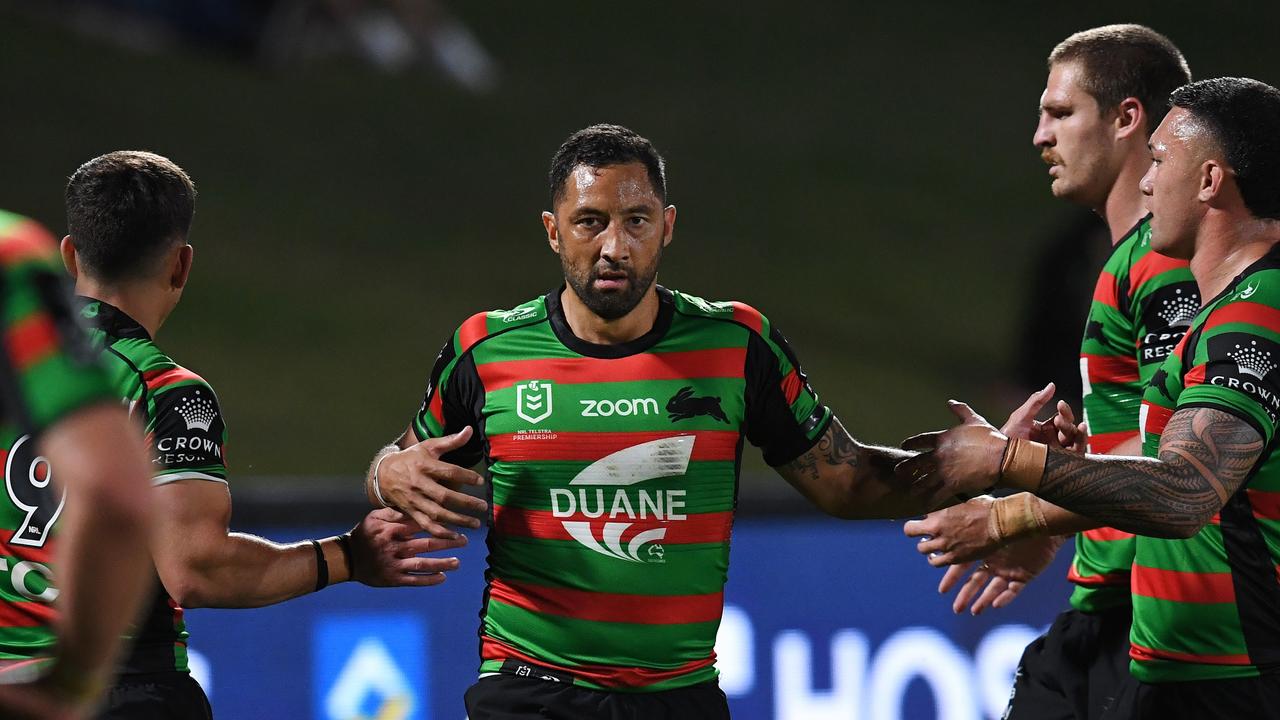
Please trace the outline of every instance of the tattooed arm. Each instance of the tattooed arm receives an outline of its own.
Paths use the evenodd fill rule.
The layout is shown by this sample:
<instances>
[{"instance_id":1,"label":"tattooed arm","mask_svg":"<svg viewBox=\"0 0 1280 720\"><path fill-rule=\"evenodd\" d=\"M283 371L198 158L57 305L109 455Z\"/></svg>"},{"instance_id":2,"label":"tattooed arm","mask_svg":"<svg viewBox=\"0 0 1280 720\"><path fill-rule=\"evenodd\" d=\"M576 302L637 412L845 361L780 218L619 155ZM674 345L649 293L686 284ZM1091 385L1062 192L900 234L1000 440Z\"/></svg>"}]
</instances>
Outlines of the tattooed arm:
<instances>
[{"instance_id":1,"label":"tattooed arm","mask_svg":"<svg viewBox=\"0 0 1280 720\"><path fill-rule=\"evenodd\" d=\"M1123 530L1156 537L1190 537L1211 520L1245 481L1264 450L1263 439L1255 428L1235 415L1210 408L1188 408L1175 412L1162 433L1158 459L1080 456L1050 448L1045 473L1036 494L1056 504Z\"/></svg>"},{"instance_id":2,"label":"tattooed arm","mask_svg":"<svg viewBox=\"0 0 1280 720\"><path fill-rule=\"evenodd\" d=\"M828 429L815 445L795 460L774 469L818 508L831 515L847 519L900 517L923 514L943 503L932 490L894 477L894 465L915 454L897 449L862 444L853 439L837 419L833 418Z\"/></svg>"}]
</instances>

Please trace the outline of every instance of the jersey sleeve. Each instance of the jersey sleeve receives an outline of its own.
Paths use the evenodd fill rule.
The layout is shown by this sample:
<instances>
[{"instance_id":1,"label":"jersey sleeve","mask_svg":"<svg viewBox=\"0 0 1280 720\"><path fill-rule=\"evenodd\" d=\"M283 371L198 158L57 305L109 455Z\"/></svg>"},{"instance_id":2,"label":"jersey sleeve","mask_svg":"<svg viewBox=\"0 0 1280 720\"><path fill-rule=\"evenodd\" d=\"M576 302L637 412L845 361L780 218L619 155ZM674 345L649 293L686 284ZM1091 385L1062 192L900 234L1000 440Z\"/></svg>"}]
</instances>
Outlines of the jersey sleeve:
<instances>
[{"instance_id":1,"label":"jersey sleeve","mask_svg":"<svg viewBox=\"0 0 1280 720\"><path fill-rule=\"evenodd\" d=\"M161 485L184 480L196 480L227 483L227 470L224 456L227 433L219 402L210 385L199 376L181 367L175 367L146 374L150 413L147 424L147 436L154 450L153 485Z\"/></svg>"},{"instance_id":2,"label":"jersey sleeve","mask_svg":"<svg viewBox=\"0 0 1280 720\"><path fill-rule=\"evenodd\" d=\"M1233 414L1252 425L1269 445L1275 435L1280 408L1280 376L1276 373L1280 362L1280 291L1268 298L1229 302L1216 308L1206 317L1192 357L1184 374L1185 388L1178 398L1177 408L1209 407Z\"/></svg>"},{"instance_id":3,"label":"jersey sleeve","mask_svg":"<svg viewBox=\"0 0 1280 720\"><path fill-rule=\"evenodd\" d=\"M752 310L747 314L741 305L735 314L759 322L759 329L749 336L745 366L746 402L745 435L752 444L761 448L764 460L770 465L776 467L791 461L814 446L830 424L832 412L820 402L817 394L812 388L787 340L765 317Z\"/></svg>"},{"instance_id":4,"label":"jersey sleeve","mask_svg":"<svg viewBox=\"0 0 1280 720\"><path fill-rule=\"evenodd\" d=\"M473 435L466 445L443 456L441 460L463 467L470 467L483 460L484 450L481 416L484 394L473 356L460 347L459 337L457 333L443 346L435 361L422 403L412 422L414 432L419 440L453 434L468 426L473 427Z\"/></svg>"},{"instance_id":5,"label":"jersey sleeve","mask_svg":"<svg viewBox=\"0 0 1280 720\"><path fill-rule=\"evenodd\" d=\"M1126 243L1117 249L1107 262L1099 276L1091 302L1081 347L1080 366L1083 392L1082 403L1089 434L1090 451L1105 452L1137 431L1141 391L1139 365L1135 349L1139 332L1129 301L1128 280L1132 243Z\"/></svg>"},{"instance_id":6,"label":"jersey sleeve","mask_svg":"<svg viewBox=\"0 0 1280 720\"><path fill-rule=\"evenodd\" d=\"M25 433L36 434L70 414L86 406L115 400L109 379L72 308L70 288L50 236L35 222L25 221L8 229L0 243L0 320L3 324L4 353L0 358L0 392L5 420L17 424Z\"/></svg>"}]
</instances>

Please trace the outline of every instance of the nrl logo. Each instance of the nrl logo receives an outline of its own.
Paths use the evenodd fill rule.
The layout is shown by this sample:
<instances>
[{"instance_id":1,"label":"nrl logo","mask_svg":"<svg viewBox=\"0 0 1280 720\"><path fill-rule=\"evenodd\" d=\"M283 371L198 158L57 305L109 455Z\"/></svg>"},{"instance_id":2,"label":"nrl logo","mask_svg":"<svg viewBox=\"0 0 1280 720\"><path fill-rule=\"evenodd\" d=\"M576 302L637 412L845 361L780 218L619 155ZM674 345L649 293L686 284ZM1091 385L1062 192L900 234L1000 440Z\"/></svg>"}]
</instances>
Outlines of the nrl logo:
<instances>
[{"instance_id":1,"label":"nrl logo","mask_svg":"<svg viewBox=\"0 0 1280 720\"><path fill-rule=\"evenodd\" d=\"M654 526L654 522L685 520L685 490L634 490L629 488L648 480L686 474L696 437L692 436L676 436L639 444L608 455L579 472L570 483L571 489L557 488L549 490L553 516L561 519L563 528L575 540L592 551L617 560L636 563L665 563L665 550L660 542L665 539L667 526ZM641 520L639 532L628 533ZM600 524L592 520L607 517L607 521Z\"/></svg>"},{"instance_id":2,"label":"nrl logo","mask_svg":"<svg viewBox=\"0 0 1280 720\"><path fill-rule=\"evenodd\" d=\"M531 381L516 386L516 412L519 417L531 423L535 424L544 420L551 416L553 409L552 382L548 381Z\"/></svg>"}]
</instances>

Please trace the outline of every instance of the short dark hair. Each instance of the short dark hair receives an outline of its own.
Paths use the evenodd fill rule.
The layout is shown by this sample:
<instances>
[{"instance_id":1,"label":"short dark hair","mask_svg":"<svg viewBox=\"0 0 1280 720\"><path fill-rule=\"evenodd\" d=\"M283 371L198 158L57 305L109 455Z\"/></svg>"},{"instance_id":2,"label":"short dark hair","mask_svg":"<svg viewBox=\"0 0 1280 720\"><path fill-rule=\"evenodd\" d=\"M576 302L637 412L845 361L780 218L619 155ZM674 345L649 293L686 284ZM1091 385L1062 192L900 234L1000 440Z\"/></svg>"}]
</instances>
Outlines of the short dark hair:
<instances>
[{"instance_id":1,"label":"short dark hair","mask_svg":"<svg viewBox=\"0 0 1280 720\"><path fill-rule=\"evenodd\" d=\"M1136 24L1117 24L1094 28L1075 33L1058 44L1049 55L1048 64L1050 68L1059 63L1079 62L1083 71L1081 85L1097 102L1101 111L1105 113L1129 97L1138 98L1150 119L1146 130L1148 137L1170 109L1168 97L1172 90L1191 81L1191 75L1187 62L1178 48L1165 36L1145 26Z\"/></svg>"},{"instance_id":2,"label":"short dark hair","mask_svg":"<svg viewBox=\"0 0 1280 720\"><path fill-rule=\"evenodd\" d=\"M548 176L552 207L563 197L566 180L576 166L585 165L591 167L604 167L640 161L646 167L653 189L665 205L667 195L664 160L650 141L631 130L620 125L608 124L596 124L573 133L559 148L553 157Z\"/></svg>"},{"instance_id":3,"label":"short dark hair","mask_svg":"<svg viewBox=\"0 0 1280 720\"><path fill-rule=\"evenodd\" d=\"M1202 123L1220 147L1235 176L1243 201L1252 214L1259 218L1280 219L1280 89L1249 78L1221 77L1190 83L1173 91L1169 99L1173 106L1187 110L1198 121Z\"/></svg>"},{"instance_id":4,"label":"short dark hair","mask_svg":"<svg viewBox=\"0 0 1280 720\"><path fill-rule=\"evenodd\" d=\"M70 178L65 191L68 229L85 270L96 279L107 282L145 277L165 251L188 236L193 215L196 189L187 173L170 160L157 154L141 151L118 151L97 157L81 165Z\"/></svg>"}]
</instances>

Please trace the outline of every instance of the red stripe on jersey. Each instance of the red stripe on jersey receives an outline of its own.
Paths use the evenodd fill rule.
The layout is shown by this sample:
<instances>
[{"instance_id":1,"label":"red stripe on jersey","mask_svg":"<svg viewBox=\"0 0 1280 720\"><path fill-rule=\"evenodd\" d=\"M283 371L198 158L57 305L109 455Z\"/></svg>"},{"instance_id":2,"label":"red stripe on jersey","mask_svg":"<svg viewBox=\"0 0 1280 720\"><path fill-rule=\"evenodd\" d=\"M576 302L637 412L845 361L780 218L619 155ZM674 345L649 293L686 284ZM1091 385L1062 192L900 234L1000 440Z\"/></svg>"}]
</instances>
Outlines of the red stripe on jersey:
<instances>
[{"instance_id":1,"label":"red stripe on jersey","mask_svg":"<svg viewBox=\"0 0 1280 720\"><path fill-rule=\"evenodd\" d=\"M443 416L442 399L442 394L437 387L432 395L428 408L429 413L436 421L439 426L443 429L445 426L445 421Z\"/></svg>"},{"instance_id":2,"label":"red stripe on jersey","mask_svg":"<svg viewBox=\"0 0 1280 720\"><path fill-rule=\"evenodd\" d=\"M1212 311L1206 319L1202 329L1206 331L1224 324L1238 322L1261 326L1276 332L1280 332L1280 309L1257 303L1245 301L1230 303Z\"/></svg>"},{"instance_id":3,"label":"red stripe on jersey","mask_svg":"<svg viewBox=\"0 0 1280 720\"><path fill-rule=\"evenodd\" d=\"M763 330L763 315L758 311L752 307L744 303L734 301L730 303L733 308L733 319L738 322L748 327L758 334L762 334Z\"/></svg>"},{"instance_id":4,"label":"red stripe on jersey","mask_svg":"<svg viewBox=\"0 0 1280 720\"><path fill-rule=\"evenodd\" d=\"M58 338L56 329L48 315L41 311L27 316L11 326L6 334L6 341L10 358L15 369L21 371L45 359L56 352L58 345Z\"/></svg>"},{"instance_id":5,"label":"red stripe on jersey","mask_svg":"<svg viewBox=\"0 0 1280 720\"><path fill-rule=\"evenodd\" d=\"M1130 658L1139 661L1166 660L1193 663L1223 665L1246 665L1251 664L1248 654L1236 655L1203 655L1148 648L1131 643Z\"/></svg>"},{"instance_id":6,"label":"red stripe on jersey","mask_svg":"<svg viewBox=\"0 0 1280 720\"><path fill-rule=\"evenodd\" d=\"M643 353L622 358L606 359L583 357L501 361L479 364L478 371L485 390L490 392L529 380L547 380L563 384L580 384L616 382L622 379L651 380L680 380L704 378L740 378L745 362L746 352L745 347L663 353Z\"/></svg>"},{"instance_id":7,"label":"red stripe on jersey","mask_svg":"<svg viewBox=\"0 0 1280 720\"><path fill-rule=\"evenodd\" d=\"M687 514L686 520L657 520L652 517L633 521L619 541L624 544L640 532L665 527L668 533L660 541L665 545L701 543L723 543L729 541L733 520L733 512ZM493 505L493 530L501 534L547 540L575 540L564 527L562 522L610 522L606 517L591 518L579 512L557 518L550 510L530 510L512 506ZM609 503L612 498L606 496L605 503Z\"/></svg>"},{"instance_id":8,"label":"red stripe on jersey","mask_svg":"<svg viewBox=\"0 0 1280 720\"><path fill-rule=\"evenodd\" d=\"M458 334L459 349L458 354L465 353L488 334L487 327L487 314L482 312L474 315L469 318L459 327Z\"/></svg>"},{"instance_id":9,"label":"red stripe on jersey","mask_svg":"<svg viewBox=\"0 0 1280 720\"><path fill-rule=\"evenodd\" d=\"M53 560L53 548L56 541L52 539L40 548L12 544L13 530L0 529L0 545L6 548L7 553L13 556L20 561L29 561L49 565Z\"/></svg>"},{"instance_id":10,"label":"red stripe on jersey","mask_svg":"<svg viewBox=\"0 0 1280 720\"><path fill-rule=\"evenodd\" d=\"M1066 579L1075 584L1090 587L1129 585L1130 576L1129 572L1117 572L1098 575L1079 575L1074 563L1070 567Z\"/></svg>"},{"instance_id":11,"label":"red stripe on jersey","mask_svg":"<svg viewBox=\"0 0 1280 720\"><path fill-rule=\"evenodd\" d=\"M1088 354L1082 354L1082 358L1086 359L1090 383L1136 383L1139 379L1137 358L1131 355L1111 356Z\"/></svg>"},{"instance_id":12,"label":"red stripe on jersey","mask_svg":"<svg viewBox=\"0 0 1280 720\"><path fill-rule=\"evenodd\" d=\"M1135 564L1132 569L1132 587L1135 595L1170 601L1189 603L1235 603L1235 594L1230 573L1200 573L1151 568Z\"/></svg>"},{"instance_id":13,"label":"red stripe on jersey","mask_svg":"<svg viewBox=\"0 0 1280 720\"><path fill-rule=\"evenodd\" d=\"M1107 527L1084 531L1083 535L1090 540L1105 542L1130 539L1134 538L1135 534Z\"/></svg>"},{"instance_id":14,"label":"red stripe on jersey","mask_svg":"<svg viewBox=\"0 0 1280 720\"><path fill-rule=\"evenodd\" d=\"M1115 276L1107 272L1101 272L1093 294L1093 300L1109 307L1117 308L1118 304L1116 290L1116 280Z\"/></svg>"},{"instance_id":15,"label":"red stripe on jersey","mask_svg":"<svg viewBox=\"0 0 1280 720\"><path fill-rule=\"evenodd\" d=\"M0 603L0 627L39 627L51 625L57 619L57 613L52 605L36 602L10 600Z\"/></svg>"},{"instance_id":16,"label":"red stripe on jersey","mask_svg":"<svg viewBox=\"0 0 1280 720\"><path fill-rule=\"evenodd\" d=\"M792 369L790 373L782 380L781 387L788 406L793 403L800 393L802 385L796 370Z\"/></svg>"},{"instance_id":17,"label":"red stripe on jersey","mask_svg":"<svg viewBox=\"0 0 1280 720\"><path fill-rule=\"evenodd\" d=\"M1145 428L1145 433L1150 434L1161 435L1174 412L1173 408L1169 408L1144 401L1143 406L1147 408Z\"/></svg>"},{"instance_id":18,"label":"red stripe on jersey","mask_svg":"<svg viewBox=\"0 0 1280 720\"><path fill-rule=\"evenodd\" d=\"M1206 366L1202 364L1194 367L1184 374L1184 388L1204 383L1206 374Z\"/></svg>"},{"instance_id":19,"label":"red stripe on jersey","mask_svg":"<svg viewBox=\"0 0 1280 720\"><path fill-rule=\"evenodd\" d=\"M490 584L489 598L535 612L589 621L661 625L711 622L719 619L723 608L723 592L695 595L669 596L607 593L543 586L494 578Z\"/></svg>"},{"instance_id":20,"label":"red stripe on jersey","mask_svg":"<svg viewBox=\"0 0 1280 720\"><path fill-rule=\"evenodd\" d=\"M1127 440L1135 436L1136 432L1129 430L1116 432L1091 434L1088 437L1089 451L1096 454L1103 454L1107 453Z\"/></svg>"},{"instance_id":21,"label":"red stripe on jersey","mask_svg":"<svg viewBox=\"0 0 1280 720\"><path fill-rule=\"evenodd\" d=\"M488 636L482 636L482 660L503 660L512 658L565 673L605 687L643 687L683 676L712 665L716 659L714 651L706 658L687 662L675 668L660 670L656 669L594 665L563 666L547 662L521 652L500 641Z\"/></svg>"},{"instance_id":22,"label":"red stripe on jersey","mask_svg":"<svg viewBox=\"0 0 1280 720\"><path fill-rule=\"evenodd\" d=\"M24 220L11 227L5 234L0 242L0 262L10 266L29 259L50 257L54 251L56 241L40 224L30 220Z\"/></svg>"},{"instance_id":23,"label":"red stripe on jersey","mask_svg":"<svg viewBox=\"0 0 1280 720\"><path fill-rule=\"evenodd\" d=\"M1149 252L1133 265L1130 271L1130 284L1131 292L1150 280L1164 273L1171 271L1188 267L1188 261L1175 259L1153 252Z\"/></svg>"},{"instance_id":24,"label":"red stripe on jersey","mask_svg":"<svg viewBox=\"0 0 1280 720\"><path fill-rule=\"evenodd\" d=\"M1246 489L1246 494L1256 518L1266 520L1280 520L1280 492Z\"/></svg>"},{"instance_id":25,"label":"red stripe on jersey","mask_svg":"<svg viewBox=\"0 0 1280 720\"><path fill-rule=\"evenodd\" d=\"M201 377L183 367L175 367L164 369L147 371L143 373L144 382L148 388L153 390L186 381L200 381Z\"/></svg>"},{"instance_id":26,"label":"red stripe on jersey","mask_svg":"<svg viewBox=\"0 0 1280 720\"><path fill-rule=\"evenodd\" d=\"M548 440L540 433L514 433L489 436L490 456L497 461L508 462L560 461L594 462L608 455L639 444L679 436L690 436L694 438L691 461L727 461L736 459L739 433L732 431L691 431L686 433L653 432L556 432L554 441Z\"/></svg>"}]
</instances>

